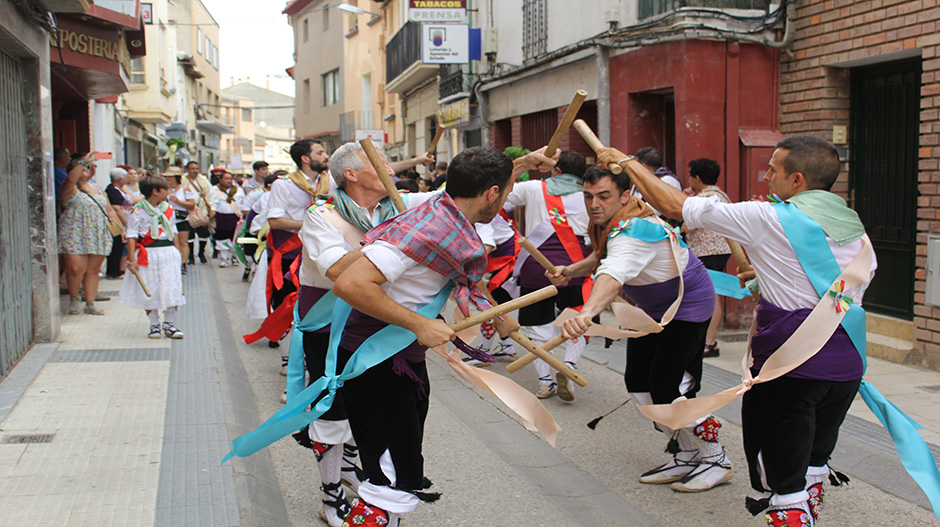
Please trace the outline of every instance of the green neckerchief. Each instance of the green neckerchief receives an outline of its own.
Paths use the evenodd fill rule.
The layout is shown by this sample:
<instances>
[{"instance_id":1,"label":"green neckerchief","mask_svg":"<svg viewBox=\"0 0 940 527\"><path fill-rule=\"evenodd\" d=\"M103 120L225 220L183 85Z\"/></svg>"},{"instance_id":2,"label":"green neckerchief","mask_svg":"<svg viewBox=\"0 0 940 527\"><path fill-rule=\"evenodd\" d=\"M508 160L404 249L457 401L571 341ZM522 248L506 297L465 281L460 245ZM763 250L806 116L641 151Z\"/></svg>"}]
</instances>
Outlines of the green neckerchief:
<instances>
[{"instance_id":1,"label":"green neckerchief","mask_svg":"<svg viewBox=\"0 0 940 527\"><path fill-rule=\"evenodd\" d=\"M155 241L159 235L159 230L161 223L168 239L172 239L173 233L170 219L166 217L165 213L169 206L168 202L164 200L156 207L151 204L146 198L139 202L137 206L152 216L150 231L151 236Z\"/></svg>"},{"instance_id":2,"label":"green neckerchief","mask_svg":"<svg viewBox=\"0 0 940 527\"><path fill-rule=\"evenodd\" d=\"M583 191L583 184L580 178L570 174L561 174L553 177L546 180L548 194L555 196L570 194Z\"/></svg>"},{"instance_id":3,"label":"green neckerchief","mask_svg":"<svg viewBox=\"0 0 940 527\"><path fill-rule=\"evenodd\" d=\"M861 238L865 233L865 228L855 211L847 207L844 199L828 191L816 190L809 190L798 193L787 200L797 206L799 210L820 224L824 232L841 246Z\"/></svg>"},{"instance_id":4,"label":"green neckerchief","mask_svg":"<svg viewBox=\"0 0 940 527\"><path fill-rule=\"evenodd\" d=\"M352 200L344 190L336 188L334 204L338 213L347 221L358 228L364 233L370 231L374 226L370 218L361 207ZM398 213L390 198L386 197L381 200L380 204L382 208L381 215L381 220L383 222Z\"/></svg>"}]
</instances>

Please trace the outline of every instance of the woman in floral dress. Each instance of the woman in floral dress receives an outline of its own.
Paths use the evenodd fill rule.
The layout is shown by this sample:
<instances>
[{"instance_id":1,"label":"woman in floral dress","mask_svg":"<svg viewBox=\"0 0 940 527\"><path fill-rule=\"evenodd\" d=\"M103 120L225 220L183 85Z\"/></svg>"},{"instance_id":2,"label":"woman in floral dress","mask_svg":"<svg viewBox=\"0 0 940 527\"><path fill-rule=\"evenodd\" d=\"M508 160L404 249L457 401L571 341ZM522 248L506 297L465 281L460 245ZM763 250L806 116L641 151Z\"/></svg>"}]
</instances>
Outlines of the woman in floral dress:
<instances>
[{"instance_id":1,"label":"woman in floral dress","mask_svg":"<svg viewBox=\"0 0 940 527\"><path fill-rule=\"evenodd\" d=\"M96 308L94 303L98 289L100 268L111 249L112 237L107 225L108 219L117 222L104 193L98 186L88 180L90 172L89 167L94 155L90 154L81 159L73 160L69 166L67 179L62 183L61 192L63 211L58 221L58 248L62 255L70 298L68 314L78 314L82 312L79 290L83 284L85 297L84 314L103 315L104 311Z\"/></svg>"}]
</instances>

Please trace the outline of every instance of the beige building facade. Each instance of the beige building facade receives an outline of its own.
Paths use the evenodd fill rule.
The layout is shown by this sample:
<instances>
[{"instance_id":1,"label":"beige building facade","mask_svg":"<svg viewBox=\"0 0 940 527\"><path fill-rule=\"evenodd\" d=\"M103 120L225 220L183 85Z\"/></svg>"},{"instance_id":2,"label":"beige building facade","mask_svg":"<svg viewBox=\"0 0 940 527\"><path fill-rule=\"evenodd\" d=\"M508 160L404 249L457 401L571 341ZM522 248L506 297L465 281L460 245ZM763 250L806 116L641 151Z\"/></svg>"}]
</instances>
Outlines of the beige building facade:
<instances>
[{"instance_id":1,"label":"beige building facade","mask_svg":"<svg viewBox=\"0 0 940 527\"><path fill-rule=\"evenodd\" d=\"M325 0L294 0L287 5L283 12L288 15L288 21L294 30L294 66L288 70L296 82L294 127L298 137L315 137L323 141L328 150L333 151L340 143L340 116L346 112L346 90L344 56L344 38L345 24L341 11L336 9L336 4Z\"/></svg>"}]
</instances>

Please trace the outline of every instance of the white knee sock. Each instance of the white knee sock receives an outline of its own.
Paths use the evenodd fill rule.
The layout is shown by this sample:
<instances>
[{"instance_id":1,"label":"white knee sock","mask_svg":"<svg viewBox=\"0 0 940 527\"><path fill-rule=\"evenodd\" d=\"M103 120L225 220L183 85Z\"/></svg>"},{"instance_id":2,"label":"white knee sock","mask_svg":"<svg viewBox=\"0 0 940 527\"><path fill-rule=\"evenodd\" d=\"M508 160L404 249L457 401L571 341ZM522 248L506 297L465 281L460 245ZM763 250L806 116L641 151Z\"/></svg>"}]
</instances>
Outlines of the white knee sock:
<instances>
[{"instance_id":1,"label":"white knee sock","mask_svg":"<svg viewBox=\"0 0 940 527\"><path fill-rule=\"evenodd\" d=\"M153 309L151 310L145 310L146 313L150 321L151 325L160 325L159 313L157 309Z\"/></svg>"},{"instance_id":2,"label":"white knee sock","mask_svg":"<svg viewBox=\"0 0 940 527\"><path fill-rule=\"evenodd\" d=\"M576 364L583 354L586 348L586 340L584 337L580 337L574 341L569 340L566 342L565 361L567 363Z\"/></svg>"},{"instance_id":3,"label":"white knee sock","mask_svg":"<svg viewBox=\"0 0 940 527\"><path fill-rule=\"evenodd\" d=\"M175 324L175 316L177 312L178 308L175 306L167 308L164 312L164 318L165 322L171 324Z\"/></svg>"},{"instance_id":4,"label":"white knee sock","mask_svg":"<svg viewBox=\"0 0 940 527\"><path fill-rule=\"evenodd\" d=\"M527 326L524 328L527 336L536 344L540 346L554 338L556 330L553 325L550 323L536 326ZM551 368L546 362L541 359L535 359L534 364L541 384L550 384L554 381L552 379Z\"/></svg>"}]
</instances>

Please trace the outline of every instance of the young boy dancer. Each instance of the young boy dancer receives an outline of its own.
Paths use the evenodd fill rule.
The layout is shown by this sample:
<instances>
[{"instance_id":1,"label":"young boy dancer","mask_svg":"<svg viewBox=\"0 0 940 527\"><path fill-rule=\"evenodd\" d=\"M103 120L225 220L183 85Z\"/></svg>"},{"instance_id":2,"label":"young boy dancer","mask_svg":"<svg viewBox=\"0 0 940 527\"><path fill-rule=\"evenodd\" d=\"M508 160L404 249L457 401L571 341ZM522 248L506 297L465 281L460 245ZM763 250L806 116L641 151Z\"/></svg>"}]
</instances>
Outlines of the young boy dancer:
<instances>
[{"instance_id":1,"label":"young boy dancer","mask_svg":"<svg viewBox=\"0 0 940 527\"><path fill-rule=\"evenodd\" d=\"M139 188L144 198L136 205L128 218L127 229L128 271L125 275L118 302L126 306L145 310L151 323L149 338L156 339L161 338L161 328L158 310L164 310L163 334L170 338L181 339L184 335L175 325L175 317L179 306L186 304L182 291L181 272L182 257L173 243L176 232L172 209L166 201L170 190L167 182L163 177L147 176L140 181ZM138 275L150 292L149 298L134 275Z\"/></svg>"}]
</instances>

